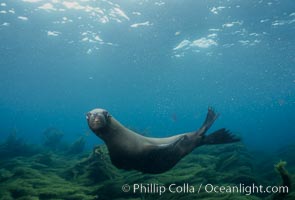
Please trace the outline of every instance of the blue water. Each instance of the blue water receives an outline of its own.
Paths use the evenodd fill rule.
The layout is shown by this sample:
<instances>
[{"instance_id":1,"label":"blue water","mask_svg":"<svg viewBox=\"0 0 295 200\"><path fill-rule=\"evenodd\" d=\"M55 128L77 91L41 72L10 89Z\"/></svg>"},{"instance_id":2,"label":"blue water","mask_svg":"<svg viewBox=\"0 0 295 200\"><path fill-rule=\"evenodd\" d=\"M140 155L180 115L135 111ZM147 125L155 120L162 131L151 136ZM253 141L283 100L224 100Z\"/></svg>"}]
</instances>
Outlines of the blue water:
<instances>
[{"instance_id":1,"label":"blue water","mask_svg":"<svg viewBox=\"0 0 295 200\"><path fill-rule=\"evenodd\" d=\"M1 141L14 130L29 143L41 143L45 128L55 127L64 131L68 141L73 141L80 136L85 136L89 147L103 142L90 133L84 115L91 109L98 107L107 109L114 117L128 127L147 133L151 136L161 137L197 129L204 120L208 106L213 106L221 115L210 131L223 127L228 128L242 137L245 144L250 148L272 150L295 142L295 93L295 2L291 0L262 0L258 1L230 0L213 1L209 0L168 0L164 1L140 0L108 0L53 1L31 0L15 1L1 0L0 5L0 122Z\"/></svg>"}]
</instances>

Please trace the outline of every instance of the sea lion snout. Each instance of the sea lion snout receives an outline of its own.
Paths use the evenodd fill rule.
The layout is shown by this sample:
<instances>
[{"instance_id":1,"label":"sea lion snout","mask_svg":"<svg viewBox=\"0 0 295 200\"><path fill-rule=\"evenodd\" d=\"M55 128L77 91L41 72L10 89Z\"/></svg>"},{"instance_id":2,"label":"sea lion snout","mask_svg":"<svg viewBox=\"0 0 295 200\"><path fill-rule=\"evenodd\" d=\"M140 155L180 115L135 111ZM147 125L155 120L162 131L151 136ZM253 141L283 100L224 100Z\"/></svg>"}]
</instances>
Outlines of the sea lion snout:
<instances>
[{"instance_id":1,"label":"sea lion snout","mask_svg":"<svg viewBox=\"0 0 295 200\"><path fill-rule=\"evenodd\" d=\"M106 126L107 124L107 119L109 116L108 112L106 110L102 109L94 109L87 113L86 118L89 126L92 131L96 131Z\"/></svg>"}]
</instances>

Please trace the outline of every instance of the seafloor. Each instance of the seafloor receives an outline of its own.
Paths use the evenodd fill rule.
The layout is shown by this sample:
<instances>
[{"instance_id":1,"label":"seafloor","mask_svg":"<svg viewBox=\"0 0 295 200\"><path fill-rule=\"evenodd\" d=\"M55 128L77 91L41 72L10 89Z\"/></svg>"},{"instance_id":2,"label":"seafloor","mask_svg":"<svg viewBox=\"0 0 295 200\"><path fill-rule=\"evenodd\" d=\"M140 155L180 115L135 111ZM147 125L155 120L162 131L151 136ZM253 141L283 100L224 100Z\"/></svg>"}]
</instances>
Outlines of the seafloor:
<instances>
[{"instance_id":1,"label":"seafloor","mask_svg":"<svg viewBox=\"0 0 295 200\"><path fill-rule=\"evenodd\" d=\"M218 199L231 200L253 199L278 199L295 200L295 194L292 190L294 186L295 158L295 145L285 147L274 153L253 152L248 150L242 143L223 145L204 146L197 149L178 163L173 169L165 173L154 175L144 174L134 171L117 170L111 163L105 146L98 146L91 152L83 151L85 143L83 138L78 139L75 143L68 145L61 142L62 133L55 129L51 129L44 133L46 140L39 146L27 144L13 133L0 145L0 200L29 200L46 199L55 200L59 199L70 200L113 199L119 200L130 199L204 199L209 200ZM256 193L249 195L245 193L230 192L208 193L203 188L198 192L199 185L211 184L215 186L236 186L241 185L245 187L253 185L272 186L288 185L289 189L288 194L281 194ZM172 184L179 185L184 190L177 193L166 192L160 195L156 188L161 185L167 187ZM144 190L133 193L132 184L142 184L146 186L152 186L149 192ZM125 184L129 184L131 188L130 192L123 192L121 187ZM183 187L184 184L194 187L195 191L191 193Z\"/></svg>"}]
</instances>

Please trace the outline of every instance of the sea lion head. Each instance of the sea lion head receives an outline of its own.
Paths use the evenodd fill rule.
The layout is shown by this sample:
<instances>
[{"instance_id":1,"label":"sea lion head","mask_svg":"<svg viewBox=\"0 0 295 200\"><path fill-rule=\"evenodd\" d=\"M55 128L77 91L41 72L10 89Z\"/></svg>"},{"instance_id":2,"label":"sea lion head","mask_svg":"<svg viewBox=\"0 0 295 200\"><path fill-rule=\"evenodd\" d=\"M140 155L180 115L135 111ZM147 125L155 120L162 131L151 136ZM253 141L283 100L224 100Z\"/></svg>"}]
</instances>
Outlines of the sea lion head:
<instances>
[{"instance_id":1,"label":"sea lion head","mask_svg":"<svg viewBox=\"0 0 295 200\"><path fill-rule=\"evenodd\" d=\"M97 108L98 109L94 109L87 113L86 117L88 124L88 125L93 132L96 132L107 126L108 120L109 116L110 118L109 112L103 109Z\"/></svg>"}]
</instances>

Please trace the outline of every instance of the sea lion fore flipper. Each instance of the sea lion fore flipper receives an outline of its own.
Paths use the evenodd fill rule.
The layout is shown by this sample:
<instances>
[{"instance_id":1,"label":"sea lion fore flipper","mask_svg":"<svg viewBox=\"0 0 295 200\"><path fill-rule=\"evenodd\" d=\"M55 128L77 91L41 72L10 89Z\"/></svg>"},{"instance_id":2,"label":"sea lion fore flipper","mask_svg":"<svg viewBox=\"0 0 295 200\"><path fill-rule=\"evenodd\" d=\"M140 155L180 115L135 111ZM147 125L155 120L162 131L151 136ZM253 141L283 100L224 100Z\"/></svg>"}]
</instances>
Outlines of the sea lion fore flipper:
<instances>
[{"instance_id":1,"label":"sea lion fore flipper","mask_svg":"<svg viewBox=\"0 0 295 200\"><path fill-rule=\"evenodd\" d=\"M189 138L185 135L184 135L173 142L169 144L150 145L145 147L146 152L144 156L145 160L146 160L144 169L145 168L144 172L151 173L161 173L170 169L185 155L187 154L187 153L184 147L185 147L188 142Z\"/></svg>"}]
</instances>

